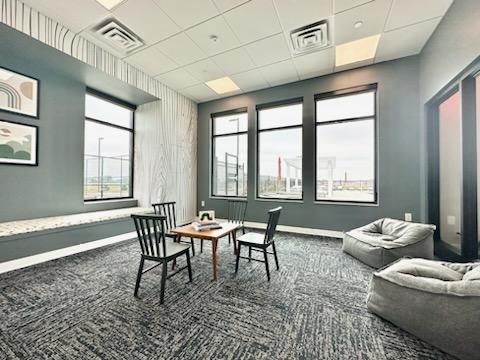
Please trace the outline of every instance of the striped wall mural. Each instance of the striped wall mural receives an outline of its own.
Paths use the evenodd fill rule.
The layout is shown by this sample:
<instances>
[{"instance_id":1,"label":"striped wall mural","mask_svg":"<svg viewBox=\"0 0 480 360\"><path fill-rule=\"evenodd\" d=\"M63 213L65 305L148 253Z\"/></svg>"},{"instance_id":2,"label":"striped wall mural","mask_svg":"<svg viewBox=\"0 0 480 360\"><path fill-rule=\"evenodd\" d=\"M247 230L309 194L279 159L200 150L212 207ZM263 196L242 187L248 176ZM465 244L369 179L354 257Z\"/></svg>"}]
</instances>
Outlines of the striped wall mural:
<instances>
[{"instance_id":1,"label":"striped wall mural","mask_svg":"<svg viewBox=\"0 0 480 360\"><path fill-rule=\"evenodd\" d=\"M5 24L108 74L113 77L155 96L160 100L139 107L136 113L135 157L135 195L141 206L149 206L152 201L167 200L177 200L178 216L179 221L191 219L196 211L196 137L197 107L196 103L166 86L160 82L60 24L18 0L1 0L0 22Z\"/></svg>"}]
</instances>

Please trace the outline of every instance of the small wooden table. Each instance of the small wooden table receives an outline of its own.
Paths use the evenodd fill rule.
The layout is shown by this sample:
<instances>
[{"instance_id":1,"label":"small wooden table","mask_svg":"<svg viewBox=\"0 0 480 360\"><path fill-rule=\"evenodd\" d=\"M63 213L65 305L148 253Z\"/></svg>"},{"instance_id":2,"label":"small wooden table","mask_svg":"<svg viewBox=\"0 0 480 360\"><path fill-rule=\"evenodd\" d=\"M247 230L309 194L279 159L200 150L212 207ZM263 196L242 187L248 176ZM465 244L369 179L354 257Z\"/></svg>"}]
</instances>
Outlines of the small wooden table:
<instances>
[{"instance_id":1,"label":"small wooden table","mask_svg":"<svg viewBox=\"0 0 480 360\"><path fill-rule=\"evenodd\" d=\"M177 235L177 241L179 241L182 236L185 237L197 238L199 239L208 240L212 242L212 260L213 280L216 281L217 279L217 243L219 239L228 235L231 234L234 245L234 250L236 255L237 248L236 239L236 231L240 226L234 223L221 223L222 229L217 229L205 231L195 231L191 224L175 228L175 229L170 230Z\"/></svg>"}]
</instances>

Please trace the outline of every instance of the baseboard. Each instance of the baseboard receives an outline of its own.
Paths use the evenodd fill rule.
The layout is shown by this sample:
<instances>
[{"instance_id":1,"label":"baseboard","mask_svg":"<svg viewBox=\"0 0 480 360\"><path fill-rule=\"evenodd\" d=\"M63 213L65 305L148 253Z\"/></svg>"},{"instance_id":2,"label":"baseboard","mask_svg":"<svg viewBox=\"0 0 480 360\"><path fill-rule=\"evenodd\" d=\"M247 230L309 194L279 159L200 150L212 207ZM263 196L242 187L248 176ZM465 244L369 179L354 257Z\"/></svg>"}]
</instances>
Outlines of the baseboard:
<instances>
[{"instance_id":1,"label":"baseboard","mask_svg":"<svg viewBox=\"0 0 480 360\"><path fill-rule=\"evenodd\" d=\"M21 258L0 263L0 274L30 266L56 259L75 254L98 248L132 239L137 237L136 231L123 234L86 243L68 247L39 254Z\"/></svg>"},{"instance_id":2,"label":"baseboard","mask_svg":"<svg viewBox=\"0 0 480 360\"><path fill-rule=\"evenodd\" d=\"M309 228L290 226L282 225L278 225L276 230L287 232L301 234L310 235L331 237L338 238L343 238L343 232L339 231L320 229ZM266 229L266 223L252 222L244 222L245 227L257 229ZM224 219L217 219L220 221L227 221Z\"/></svg>"}]
</instances>

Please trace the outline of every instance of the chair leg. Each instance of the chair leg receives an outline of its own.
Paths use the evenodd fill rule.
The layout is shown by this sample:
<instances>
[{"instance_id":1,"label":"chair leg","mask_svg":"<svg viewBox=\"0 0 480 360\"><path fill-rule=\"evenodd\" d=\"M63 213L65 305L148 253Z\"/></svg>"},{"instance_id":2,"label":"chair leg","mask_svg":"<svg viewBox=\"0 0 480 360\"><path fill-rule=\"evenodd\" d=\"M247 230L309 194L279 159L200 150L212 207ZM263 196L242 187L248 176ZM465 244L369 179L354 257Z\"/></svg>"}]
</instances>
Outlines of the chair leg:
<instances>
[{"instance_id":1,"label":"chair leg","mask_svg":"<svg viewBox=\"0 0 480 360\"><path fill-rule=\"evenodd\" d=\"M205 240L201 239L200 248L200 253L203 253L203 247L204 241Z\"/></svg>"},{"instance_id":2,"label":"chair leg","mask_svg":"<svg viewBox=\"0 0 480 360\"><path fill-rule=\"evenodd\" d=\"M228 237L228 243L231 244L231 235L229 232Z\"/></svg>"},{"instance_id":3,"label":"chair leg","mask_svg":"<svg viewBox=\"0 0 480 360\"><path fill-rule=\"evenodd\" d=\"M242 244L238 243L237 254L236 259L235 274L238 272L239 263L241 250L241 245Z\"/></svg>"},{"instance_id":4,"label":"chair leg","mask_svg":"<svg viewBox=\"0 0 480 360\"><path fill-rule=\"evenodd\" d=\"M270 281L270 274L268 260L267 250L265 249L263 250L264 254L265 265L267 276L268 281Z\"/></svg>"},{"instance_id":5,"label":"chair leg","mask_svg":"<svg viewBox=\"0 0 480 360\"><path fill-rule=\"evenodd\" d=\"M135 288L134 292L134 296L137 297L141 279L142 275L143 268L144 264L144 258L142 257L140 261L140 263L137 276Z\"/></svg>"},{"instance_id":6,"label":"chair leg","mask_svg":"<svg viewBox=\"0 0 480 360\"><path fill-rule=\"evenodd\" d=\"M249 246L249 257L248 261L251 262L252 252L252 248L253 247Z\"/></svg>"},{"instance_id":7,"label":"chair leg","mask_svg":"<svg viewBox=\"0 0 480 360\"><path fill-rule=\"evenodd\" d=\"M244 236L246 233L245 227L242 226L242 231Z\"/></svg>"},{"instance_id":8,"label":"chair leg","mask_svg":"<svg viewBox=\"0 0 480 360\"><path fill-rule=\"evenodd\" d=\"M160 304L162 304L164 303L164 298L165 290L167 275L167 261L163 262L162 271L161 283Z\"/></svg>"},{"instance_id":9,"label":"chair leg","mask_svg":"<svg viewBox=\"0 0 480 360\"><path fill-rule=\"evenodd\" d=\"M195 246L193 237L191 237L192 254L192 256L195 256Z\"/></svg>"},{"instance_id":10,"label":"chair leg","mask_svg":"<svg viewBox=\"0 0 480 360\"><path fill-rule=\"evenodd\" d=\"M188 272L189 280L190 282L194 281L192 279L192 272L190 258L189 249L186 253L187 266Z\"/></svg>"},{"instance_id":11,"label":"chair leg","mask_svg":"<svg viewBox=\"0 0 480 360\"><path fill-rule=\"evenodd\" d=\"M279 270L279 265L278 258L275 245L273 242L272 245L274 256L275 261L277 270Z\"/></svg>"}]
</instances>

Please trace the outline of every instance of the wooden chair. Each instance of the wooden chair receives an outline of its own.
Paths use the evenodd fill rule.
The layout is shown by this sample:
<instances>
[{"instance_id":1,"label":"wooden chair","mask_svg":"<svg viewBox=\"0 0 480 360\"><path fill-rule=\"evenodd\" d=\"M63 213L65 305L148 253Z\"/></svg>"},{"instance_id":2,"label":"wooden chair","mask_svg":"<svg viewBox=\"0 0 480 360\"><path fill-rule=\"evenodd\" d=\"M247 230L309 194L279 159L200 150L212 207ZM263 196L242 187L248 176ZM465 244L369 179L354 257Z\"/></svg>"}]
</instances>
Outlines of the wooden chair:
<instances>
[{"instance_id":1,"label":"wooden chair","mask_svg":"<svg viewBox=\"0 0 480 360\"><path fill-rule=\"evenodd\" d=\"M131 215L135 225L141 250L141 258L136 281L134 296L137 297L142 275L147 272L161 265L162 265L161 290L160 295L160 303L163 304L164 298L166 279L171 277L186 269L188 270L189 281L192 282L192 274L189 251L190 245L173 242L167 242L165 236L165 230L166 216L154 215ZM175 272L167 276L167 263L183 255L186 255L187 265L179 269ZM144 264L145 260L159 263L144 270Z\"/></svg>"},{"instance_id":2,"label":"wooden chair","mask_svg":"<svg viewBox=\"0 0 480 360\"><path fill-rule=\"evenodd\" d=\"M175 210L176 202L164 202L160 203L152 204L155 214L162 215L166 217L166 221L165 236L170 238L177 239L177 235L171 232L171 230L177 227L176 218L176 212ZM192 248L192 255L195 256L195 252L194 239L190 237L190 241L188 242L181 240L179 242L185 243L189 243Z\"/></svg>"},{"instance_id":3,"label":"wooden chair","mask_svg":"<svg viewBox=\"0 0 480 360\"><path fill-rule=\"evenodd\" d=\"M240 258L257 261L265 263L266 272L268 281L270 281L270 275L268 259L268 254L273 254L275 261L277 270L279 270L279 266L277 254L274 241L274 237L282 207L278 207L268 211L268 220L267 227L265 234L249 233L242 235L238 240L238 247L237 252L235 273L238 273L239 262ZM263 252L264 260L261 260L252 258L252 251ZM249 249L249 256L245 257L241 256L241 250L242 246L247 246ZM273 252L268 252L267 250L271 245Z\"/></svg>"},{"instance_id":4,"label":"wooden chair","mask_svg":"<svg viewBox=\"0 0 480 360\"><path fill-rule=\"evenodd\" d=\"M244 224L248 201L246 200L228 200L227 209L227 216L228 222L237 224L241 226L239 230L241 230L244 235L245 233L245 229ZM201 240L201 253L203 253L203 240ZM231 242L231 234L229 234L228 239L229 245Z\"/></svg>"}]
</instances>

